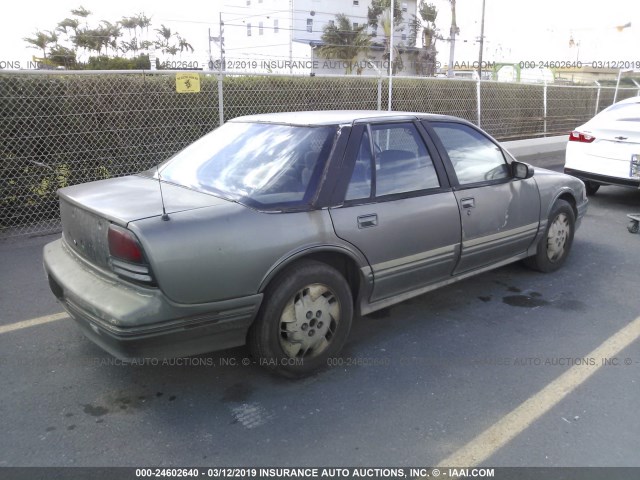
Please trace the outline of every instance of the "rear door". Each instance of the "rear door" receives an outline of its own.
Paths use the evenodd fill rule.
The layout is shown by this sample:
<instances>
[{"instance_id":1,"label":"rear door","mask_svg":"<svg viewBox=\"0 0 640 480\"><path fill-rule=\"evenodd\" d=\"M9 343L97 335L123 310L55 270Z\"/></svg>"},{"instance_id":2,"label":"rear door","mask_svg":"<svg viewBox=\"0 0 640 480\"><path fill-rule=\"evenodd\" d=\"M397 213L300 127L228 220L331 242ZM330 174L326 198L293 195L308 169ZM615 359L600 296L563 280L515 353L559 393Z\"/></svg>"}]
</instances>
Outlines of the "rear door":
<instances>
[{"instance_id":1,"label":"rear door","mask_svg":"<svg viewBox=\"0 0 640 480\"><path fill-rule=\"evenodd\" d=\"M460 239L460 218L456 198L448 184L443 166L430 152L425 139L424 131L415 122L407 121L354 126L345 160L351 164L350 179L341 206L329 209L337 236L356 246L366 257L372 267L374 286L370 301L376 301L416 289L450 276L458 258ZM433 153L436 148L430 143Z\"/></svg>"},{"instance_id":2,"label":"rear door","mask_svg":"<svg viewBox=\"0 0 640 480\"><path fill-rule=\"evenodd\" d=\"M515 179L500 147L481 131L471 125L451 121L425 122L424 122L445 161L445 165L454 185L454 193L460 209L462 229L462 254L454 273L458 274L500 262L526 251L533 241L538 230L540 215L540 198L535 179Z\"/></svg>"}]
</instances>

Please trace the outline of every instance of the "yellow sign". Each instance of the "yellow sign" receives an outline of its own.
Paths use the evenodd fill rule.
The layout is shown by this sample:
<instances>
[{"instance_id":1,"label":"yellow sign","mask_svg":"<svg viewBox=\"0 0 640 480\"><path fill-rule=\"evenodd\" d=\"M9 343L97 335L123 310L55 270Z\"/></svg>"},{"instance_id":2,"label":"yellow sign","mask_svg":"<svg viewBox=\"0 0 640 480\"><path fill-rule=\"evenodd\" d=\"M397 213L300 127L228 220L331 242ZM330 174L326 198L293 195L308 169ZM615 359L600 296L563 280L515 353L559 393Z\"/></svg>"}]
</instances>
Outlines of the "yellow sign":
<instances>
[{"instance_id":1,"label":"yellow sign","mask_svg":"<svg viewBox=\"0 0 640 480\"><path fill-rule=\"evenodd\" d=\"M179 93L200 93L200 77L198 73L176 73L176 91Z\"/></svg>"}]
</instances>

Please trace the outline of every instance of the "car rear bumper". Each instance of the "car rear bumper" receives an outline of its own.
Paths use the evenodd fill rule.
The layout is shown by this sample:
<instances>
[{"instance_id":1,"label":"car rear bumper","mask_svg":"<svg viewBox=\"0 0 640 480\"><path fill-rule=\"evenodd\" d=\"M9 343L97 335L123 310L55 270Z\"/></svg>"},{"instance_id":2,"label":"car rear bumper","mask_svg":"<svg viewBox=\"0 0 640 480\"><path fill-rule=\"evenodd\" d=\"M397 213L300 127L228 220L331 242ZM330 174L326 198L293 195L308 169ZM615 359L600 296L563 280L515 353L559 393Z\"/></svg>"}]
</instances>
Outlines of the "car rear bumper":
<instances>
[{"instance_id":1,"label":"car rear bumper","mask_svg":"<svg viewBox=\"0 0 640 480\"><path fill-rule=\"evenodd\" d=\"M624 177L617 177L598 174L590 172L587 172L570 168L564 168L564 173L579 178L584 181L591 181L599 184L624 186L640 188L640 178Z\"/></svg>"},{"instance_id":2,"label":"car rear bumper","mask_svg":"<svg viewBox=\"0 0 640 480\"><path fill-rule=\"evenodd\" d=\"M66 247L62 239L44 246L44 265L51 289L68 313L79 325L86 336L106 351L123 360L135 360L149 358L172 358L192 355L244 345L247 332L260 306L262 294L217 302L193 305L177 304L168 300L159 289L145 287L123 282L91 266Z\"/></svg>"}]
</instances>

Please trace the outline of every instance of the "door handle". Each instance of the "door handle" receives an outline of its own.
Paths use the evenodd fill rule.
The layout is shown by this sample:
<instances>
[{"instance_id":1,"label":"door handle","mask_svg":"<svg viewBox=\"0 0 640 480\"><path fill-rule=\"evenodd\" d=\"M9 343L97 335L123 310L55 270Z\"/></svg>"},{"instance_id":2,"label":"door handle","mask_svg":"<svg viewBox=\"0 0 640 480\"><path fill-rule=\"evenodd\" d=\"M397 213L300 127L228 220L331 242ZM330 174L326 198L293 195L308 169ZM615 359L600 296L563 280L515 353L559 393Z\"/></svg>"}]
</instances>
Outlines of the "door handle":
<instances>
[{"instance_id":1,"label":"door handle","mask_svg":"<svg viewBox=\"0 0 640 480\"><path fill-rule=\"evenodd\" d=\"M470 197L471 198L467 198L461 199L461 206L464 208L474 208L475 206L475 199Z\"/></svg>"},{"instance_id":2,"label":"door handle","mask_svg":"<svg viewBox=\"0 0 640 480\"><path fill-rule=\"evenodd\" d=\"M375 226L377 226L378 222L378 219L377 214L369 214L367 215L358 216L357 218L358 226L359 229L367 228Z\"/></svg>"}]
</instances>

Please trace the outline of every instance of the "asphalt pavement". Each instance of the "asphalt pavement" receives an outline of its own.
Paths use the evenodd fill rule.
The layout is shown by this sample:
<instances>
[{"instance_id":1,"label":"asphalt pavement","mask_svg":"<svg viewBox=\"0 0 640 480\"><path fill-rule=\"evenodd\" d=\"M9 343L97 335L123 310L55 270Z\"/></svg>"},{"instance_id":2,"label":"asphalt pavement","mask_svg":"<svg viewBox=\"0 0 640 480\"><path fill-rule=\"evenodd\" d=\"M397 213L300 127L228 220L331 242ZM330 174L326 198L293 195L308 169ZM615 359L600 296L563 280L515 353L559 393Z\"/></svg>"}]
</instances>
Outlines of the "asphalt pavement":
<instances>
[{"instance_id":1,"label":"asphalt pavement","mask_svg":"<svg viewBox=\"0 0 640 480\"><path fill-rule=\"evenodd\" d=\"M640 191L604 186L592 200L565 267L554 274L540 274L517 263L455 284L369 316L356 319L347 346L336 365L304 380L285 380L272 376L250 361L244 347L163 365L122 365L86 339L69 318L12 330L8 326L62 312L49 289L42 268L41 247L58 236L0 241L0 449L0 466L432 466L458 452L492 426L507 425L509 441L494 448L485 443L483 466L639 466L640 417L636 409L640 391L640 342L632 341L612 358L593 358L602 367L533 417L526 416L545 400L538 394L577 364L591 361L588 355L639 316L640 236L628 234L626 213L640 211ZM560 170L563 159L559 153L523 159L536 165ZM519 421L499 423L515 411L524 412Z\"/></svg>"}]
</instances>

